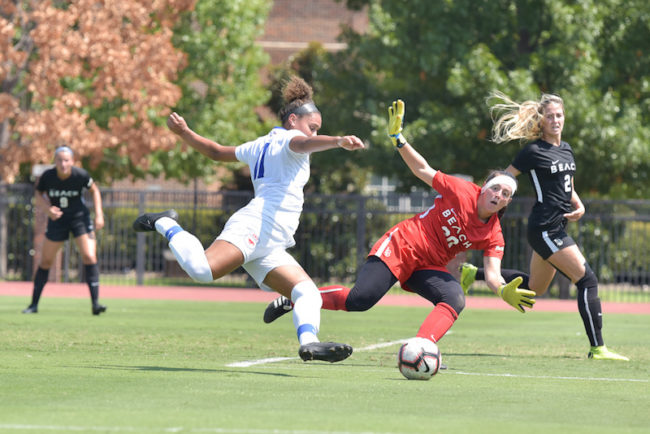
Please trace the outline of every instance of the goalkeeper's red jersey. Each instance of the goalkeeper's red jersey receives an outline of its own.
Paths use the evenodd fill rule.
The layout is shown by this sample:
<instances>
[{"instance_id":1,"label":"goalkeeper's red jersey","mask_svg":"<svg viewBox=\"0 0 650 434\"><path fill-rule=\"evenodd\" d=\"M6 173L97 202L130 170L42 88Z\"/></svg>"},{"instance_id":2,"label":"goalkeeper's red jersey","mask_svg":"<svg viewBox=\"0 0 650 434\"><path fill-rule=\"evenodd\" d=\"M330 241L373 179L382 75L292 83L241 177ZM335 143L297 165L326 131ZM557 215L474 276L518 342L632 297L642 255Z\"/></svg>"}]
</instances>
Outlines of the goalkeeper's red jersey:
<instances>
[{"instance_id":1,"label":"goalkeeper's red jersey","mask_svg":"<svg viewBox=\"0 0 650 434\"><path fill-rule=\"evenodd\" d=\"M498 216L494 215L485 223L479 218L477 202L482 189L474 183L437 171L431 185L439 194L435 199L432 207L425 211L399 223L385 233L383 237L376 242L369 254L379 257L391 270L400 282L405 282L416 269L435 269L447 272L446 266L459 252L470 250L484 250L484 256L503 258L505 244Z\"/></svg>"}]
</instances>

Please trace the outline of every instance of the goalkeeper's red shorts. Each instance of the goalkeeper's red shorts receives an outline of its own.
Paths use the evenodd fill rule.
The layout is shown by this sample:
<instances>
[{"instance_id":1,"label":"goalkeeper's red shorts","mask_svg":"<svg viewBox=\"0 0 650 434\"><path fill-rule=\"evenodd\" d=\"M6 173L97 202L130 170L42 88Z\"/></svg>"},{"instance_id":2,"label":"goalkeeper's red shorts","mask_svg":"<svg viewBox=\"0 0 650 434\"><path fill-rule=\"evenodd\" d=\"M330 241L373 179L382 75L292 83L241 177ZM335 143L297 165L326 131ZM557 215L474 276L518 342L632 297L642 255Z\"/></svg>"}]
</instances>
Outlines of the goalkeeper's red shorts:
<instances>
[{"instance_id":1,"label":"goalkeeper's red shorts","mask_svg":"<svg viewBox=\"0 0 650 434\"><path fill-rule=\"evenodd\" d=\"M402 235L398 226L387 233L375 243L368 256L376 256L384 262L402 285L410 278L414 271L421 269L437 270L439 271L448 272L445 265L432 264L419 252L408 243Z\"/></svg>"}]
</instances>

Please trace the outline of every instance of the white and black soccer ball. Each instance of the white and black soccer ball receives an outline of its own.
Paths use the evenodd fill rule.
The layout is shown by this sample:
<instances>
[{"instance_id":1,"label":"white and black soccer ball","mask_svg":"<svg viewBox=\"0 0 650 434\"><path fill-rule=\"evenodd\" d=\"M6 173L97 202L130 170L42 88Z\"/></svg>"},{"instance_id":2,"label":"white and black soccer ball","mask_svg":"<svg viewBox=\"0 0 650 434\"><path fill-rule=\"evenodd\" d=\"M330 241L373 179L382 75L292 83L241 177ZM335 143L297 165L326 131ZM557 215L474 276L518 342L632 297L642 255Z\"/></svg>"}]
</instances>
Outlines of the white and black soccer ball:
<instances>
[{"instance_id":1,"label":"white and black soccer ball","mask_svg":"<svg viewBox=\"0 0 650 434\"><path fill-rule=\"evenodd\" d=\"M428 380L437 373L441 364L441 354L437 345L430 340L418 337L414 337L405 342L399 350L397 358L399 371L409 380Z\"/></svg>"}]
</instances>

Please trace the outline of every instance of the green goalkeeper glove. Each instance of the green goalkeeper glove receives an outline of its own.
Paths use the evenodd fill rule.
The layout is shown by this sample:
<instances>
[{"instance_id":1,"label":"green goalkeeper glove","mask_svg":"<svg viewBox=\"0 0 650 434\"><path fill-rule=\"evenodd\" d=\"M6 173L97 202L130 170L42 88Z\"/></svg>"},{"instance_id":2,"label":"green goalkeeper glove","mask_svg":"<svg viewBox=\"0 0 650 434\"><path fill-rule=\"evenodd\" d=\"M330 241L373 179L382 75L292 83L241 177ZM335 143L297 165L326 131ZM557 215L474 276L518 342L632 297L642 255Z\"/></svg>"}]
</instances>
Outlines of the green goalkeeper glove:
<instances>
[{"instance_id":1,"label":"green goalkeeper glove","mask_svg":"<svg viewBox=\"0 0 650 434\"><path fill-rule=\"evenodd\" d=\"M405 110L405 103L399 99L394 101L388 109L389 114L388 129L388 134L394 146L400 148L406 144L406 141L402 135L402 127Z\"/></svg>"},{"instance_id":2,"label":"green goalkeeper glove","mask_svg":"<svg viewBox=\"0 0 650 434\"><path fill-rule=\"evenodd\" d=\"M523 281L522 277L517 277L510 282L498 288L497 293L502 299L522 313L525 313L524 307L532 308L536 300L533 297L537 294L533 291L518 288Z\"/></svg>"}]
</instances>

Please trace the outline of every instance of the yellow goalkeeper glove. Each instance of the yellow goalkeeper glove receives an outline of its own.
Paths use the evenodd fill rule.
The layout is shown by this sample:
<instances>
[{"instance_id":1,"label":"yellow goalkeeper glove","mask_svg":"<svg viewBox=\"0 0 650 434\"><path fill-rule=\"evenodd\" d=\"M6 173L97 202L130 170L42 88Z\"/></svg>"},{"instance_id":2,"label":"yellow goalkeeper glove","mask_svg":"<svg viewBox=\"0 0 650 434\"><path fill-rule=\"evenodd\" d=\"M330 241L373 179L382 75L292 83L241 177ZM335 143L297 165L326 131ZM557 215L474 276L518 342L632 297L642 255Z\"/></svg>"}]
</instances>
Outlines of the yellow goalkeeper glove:
<instances>
[{"instance_id":1,"label":"yellow goalkeeper glove","mask_svg":"<svg viewBox=\"0 0 650 434\"><path fill-rule=\"evenodd\" d=\"M510 282L499 287L497 293L502 299L522 313L525 313L524 306L531 309L536 300L533 298L536 294L534 291L518 288L523 281L522 277L517 277Z\"/></svg>"},{"instance_id":2,"label":"yellow goalkeeper glove","mask_svg":"<svg viewBox=\"0 0 650 434\"><path fill-rule=\"evenodd\" d=\"M405 103L399 99L394 101L388 109L389 114L388 129L388 134L394 146L400 148L407 143L401 133L402 131L402 127L405 110Z\"/></svg>"}]
</instances>

